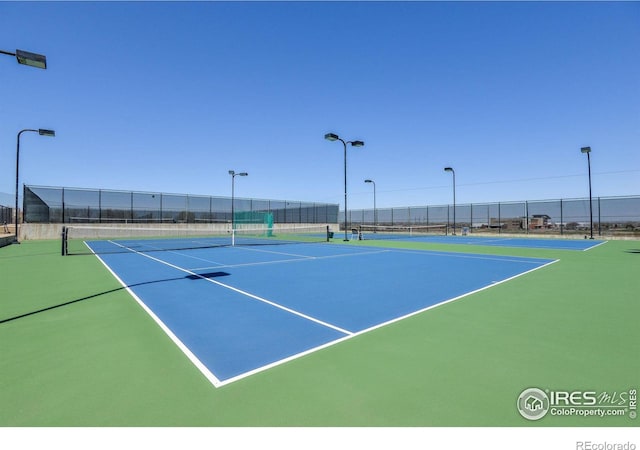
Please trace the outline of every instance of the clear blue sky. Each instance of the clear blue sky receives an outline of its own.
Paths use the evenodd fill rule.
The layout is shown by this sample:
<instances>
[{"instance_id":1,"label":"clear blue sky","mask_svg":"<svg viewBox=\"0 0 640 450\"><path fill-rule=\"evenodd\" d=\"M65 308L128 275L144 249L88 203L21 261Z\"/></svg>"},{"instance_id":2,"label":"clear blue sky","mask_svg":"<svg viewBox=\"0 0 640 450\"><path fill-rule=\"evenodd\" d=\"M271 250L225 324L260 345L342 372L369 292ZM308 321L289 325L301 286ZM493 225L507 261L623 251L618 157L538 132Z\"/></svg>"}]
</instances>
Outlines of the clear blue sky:
<instances>
[{"instance_id":1,"label":"clear blue sky","mask_svg":"<svg viewBox=\"0 0 640 450\"><path fill-rule=\"evenodd\" d=\"M327 132L365 141L365 148L348 148L349 209L372 207L372 186L363 182L367 177L376 180L378 207L450 204L452 177L442 169L451 165L456 171L458 203L588 197L587 160L579 148L592 146L593 196L640 195L640 2L329 2L0 2L0 50L22 49L47 55L47 71L16 64L12 57L0 55L0 192L14 195L16 134L22 128L52 128L58 135L52 139L28 132L21 138L21 184L98 188L230 196L230 169L249 172L249 177L236 180L236 196L338 203L343 206L343 145L322 139Z\"/></svg>"}]
</instances>

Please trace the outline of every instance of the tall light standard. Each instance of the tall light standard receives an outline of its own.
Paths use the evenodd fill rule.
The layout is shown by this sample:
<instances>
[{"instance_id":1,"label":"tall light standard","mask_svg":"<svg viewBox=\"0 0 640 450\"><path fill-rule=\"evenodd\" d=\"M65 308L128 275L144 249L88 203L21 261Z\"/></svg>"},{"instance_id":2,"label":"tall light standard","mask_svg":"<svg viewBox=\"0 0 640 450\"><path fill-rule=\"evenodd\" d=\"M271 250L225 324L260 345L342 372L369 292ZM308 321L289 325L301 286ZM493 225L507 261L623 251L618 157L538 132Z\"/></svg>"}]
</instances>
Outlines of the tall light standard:
<instances>
[{"instance_id":1,"label":"tall light standard","mask_svg":"<svg viewBox=\"0 0 640 450\"><path fill-rule=\"evenodd\" d=\"M378 225L377 224L377 217L376 198L376 186L375 181L370 179L367 179L363 181L366 183L372 183L373 185L374 191L373 189L374 195L374 226Z\"/></svg>"},{"instance_id":2,"label":"tall light standard","mask_svg":"<svg viewBox=\"0 0 640 450\"><path fill-rule=\"evenodd\" d=\"M16 50L15 53L10 52L6 51L0 50L0 54L3 54L16 57L18 63L25 65L42 69L46 69L46 56L20 50Z\"/></svg>"},{"instance_id":3,"label":"tall light standard","mask_svg":"<svg viewBox=\"0 0 640 450\"><path fill-rule=\"evenodd\" d=\"M232 234L234 229L235 231L234 209L234 186L235 182L234 181L236 176L248 176L248 173L246 172L237 173L233 170L229 170L228 172L232 177L232 186L231 207L231 214L232 232Z\"/></svg>"},{"instance_id":4,"label":"tall light standard","mask_svg":"<svg viewBox=\"0 0 640 450\"><path fill-rule=\"evenodd\" d=\"M364 142L359 140L351 141L345 141L337 135L333 133L328 133L324 135L326 140L332 141L336 141L338 140L342 142L344 147L344 220L345 234L344 241L348 241L347 232L348 225L347 220L347 143L354 147L360 147L364 146Z\"/></svg>"},{"instance_id":5,"label":"tall light standard","mask_svg":"<svg viewBox=\"0 0 640 450\"><path fill-rule=\"evenodd\" d=\"M15 194L15 236L14 243L19 243L18 232L18 207L19 185L19 164L20 142L20 138L22 133L27 132L36 132L43 136L55 137L55 130L39 129L24 129L17 133L16 169Z\"/></svg>"},{"instance_id":6,"label":"tall light standard","mask_svg":"<svg viewBox=\"0 0 640 450\"><path fill-rule=\"evenodd\" d=\"M449 167L445 167L444 170L452 173L453 175L453 235L456 235L456 189L455 176L455 172L453 168Z\"/></svg>"},{"instance_id":7,"label":"tall light standard","mask_svg":"<svg viewBox=\"0 0 640 450\"><path fill-rule=\"evenodd\" d=\"M591 176L590 161L590 157L591 147L582 147L581 152L587 154L588 164L588 168L589 190L589 199L590 221L590 239L594 239L593 234L593 223L592 200Z\"/></svg>"},{"instance_id":8,"label":"tall light standard","mask_svg":"<svg viewBox=\"0 0 640 450\"><path fill-rule=\"evenodd\" d=\"M2 54L16 57L18 63L25 65L42 69L46 69L46 56L21 50L16 50L15 53L2 50L0 50L0 54ZM18 133L17 142L16 172L15 213L15 234L14 243L19 243L18 236L18 209L19 157L19 152L20 136L22 132L28 131L39 132L40 135L51 136L55 136L55 132L51 130L43 130L45 129L34 130L28 129L30 130L22 130Z\"/></svg>"}]
</instances>

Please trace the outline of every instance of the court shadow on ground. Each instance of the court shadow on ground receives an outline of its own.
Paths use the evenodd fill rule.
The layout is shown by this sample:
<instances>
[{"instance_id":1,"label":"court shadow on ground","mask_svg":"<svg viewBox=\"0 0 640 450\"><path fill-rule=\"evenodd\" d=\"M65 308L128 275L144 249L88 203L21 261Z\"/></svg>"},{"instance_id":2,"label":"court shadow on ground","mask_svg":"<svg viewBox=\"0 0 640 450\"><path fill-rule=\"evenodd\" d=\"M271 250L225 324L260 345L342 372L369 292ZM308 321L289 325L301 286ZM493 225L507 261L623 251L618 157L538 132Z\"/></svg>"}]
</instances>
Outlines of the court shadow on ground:
<instances>
[{"instance_id":1,"label":"court shadow on ground","mask_svg":"<svg viewBox=\"0 0 640 450\"><path fill-rule=\"evenodd\" d=\"M168 282L186 279L197 280L207 279L231 275L226 272L209 272L211 273L196 274L198 275L192 274L180 277L150 281L123 286L94 294L68 301L40 309L4 319L0 319L0 324L2 324L38 314L58 309L67 306L81 302L97 298L129 288L145 285Z\"/></svg>"}]
</instances>

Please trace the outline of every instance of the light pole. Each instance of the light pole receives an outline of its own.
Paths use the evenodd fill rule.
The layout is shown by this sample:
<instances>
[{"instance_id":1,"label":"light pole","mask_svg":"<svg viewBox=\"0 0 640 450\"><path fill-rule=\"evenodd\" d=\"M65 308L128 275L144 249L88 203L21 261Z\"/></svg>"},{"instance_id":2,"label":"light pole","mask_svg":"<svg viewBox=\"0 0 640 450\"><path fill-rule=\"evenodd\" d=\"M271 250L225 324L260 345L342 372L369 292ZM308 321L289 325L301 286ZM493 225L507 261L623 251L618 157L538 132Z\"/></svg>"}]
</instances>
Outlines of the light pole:
<instances>
[{"instance_id":1,"label":"light pole","mask_svg":"<svg viewBox=\"0 0 640 450\"><path fill-rule=\"evenodd\" d=\"M15 53L2 50L0 50L0 54L2 54L16 57L17 63L46 70L46 56L21 50L16 50ZM55 136L55 132L52 130L46 130L42 129L36 130L27 129L19 131L17 138L16 174L15 201L15 234L14 243L19 243L18 234L18 209L19 157L19 153L20 137L21 133L26 131L39 132L40 135L51 136Z\"/></svg>"},{"instance_id":2,"label":"light pole","mask_svg":"<svg viewBox=\"0 0 640 450\"><path fill-rule=\"evenodd\" d=\"M342 142L344 147L344 220L345 234L344 241L348 241L347 232L348 225L347 222L347 143L354 147L360 147L364 146L364 142L359 140L351 141L345 141L337 135L333 133L328 133L324 135L326 140L332 141L336 141L338 140Z\"/></svg>"},{"instance_id":3,"label":"light pole","mask_svg":"<svg viewBox=\"0 0 640 450\"><path fill-rule=\"evenodd\" d=\"M237 173L233 170L229 170L228 172L232 177L232 186L231 207L231 214L232 232L232 234L234 229L235 231L234 210L234 186L235 182L234 181L236 176L248 176L248 173L246 172Z\"/></svg>"},{"instance_id":4,"label":"light pole","mask_svg":"<svg viewBox=\"0 0 640 450\"><path fill-rule=\"evenodd\" d=\"M21 134L25 132L36 132L43 136L55 137L55 130L39 129L24 129L17 133L16 169L15 194L15 236L14 243L19 243L18 232L18 207L19 185L19 163L20 141Z\"/></svg>"},{"instance_id":5,"label":"light pole","mask_svg":"<svg viewBox=\"0 0 640 450\"><path fill-rule=\"evenodd\" d=\"M25 65L42 69L46 69L46 56L20 50L16 50L15 53L0 50L0 54L3 54L16 57L18 63Z\"/></svg>"},{"instance_id":6,"label":"light pole","mask_svg":"<svg viewBox=\"0 0 640 450\"><path fill-rule=\"evenodd\" d=\"M594 239L593 234L593 223L592 200L591 176L590 161L590 157L591 147L582 147L581 152L587 154L588 164L588 168L589 190L589 199L590 221L590 239Z\"/></svg>"},{"instance_id":7,"label":"light pole","mask_svg":"<svg viewBox=\"0 0 640 450\"><path fill-rule=\"evenodd\" d=\"M373 189L374 195L374 226L377 226L377 217L376 198L376 186L375 181L370 179L367 179L363 181L366 183L372 183L373 185L374 191Z\"/></svg>"},{"instance_id":8,"label":"light pole","mask_svg":"<svg viewBox=\"0 0 640 450\"><path fill-rule=\"evenodd\" d=\"M453 235L456 235L456 193L455 172L453 168L449 167L445 167L444 170L452 173L453 175Z\"/></svg>"}]
</instances>

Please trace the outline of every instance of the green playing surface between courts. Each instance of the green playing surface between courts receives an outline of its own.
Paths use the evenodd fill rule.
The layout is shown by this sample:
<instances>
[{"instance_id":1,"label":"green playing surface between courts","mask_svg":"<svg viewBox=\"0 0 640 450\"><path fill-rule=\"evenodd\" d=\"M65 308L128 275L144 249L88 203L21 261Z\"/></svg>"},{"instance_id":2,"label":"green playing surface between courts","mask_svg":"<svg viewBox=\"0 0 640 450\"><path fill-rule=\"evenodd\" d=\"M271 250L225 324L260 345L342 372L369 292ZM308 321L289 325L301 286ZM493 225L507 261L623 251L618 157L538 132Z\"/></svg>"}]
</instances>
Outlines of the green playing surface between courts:
<instances>
[{"instance_id":1,"label":"green playing surface between courts","mask_svg":"<svg viewBox=\"0 0 640 450\"><path fill-rule=\"evenodd\" d=\"M29 241L0 249L0 333L2 368L0 375L0 426L637 426L639 421L623 417L546 417L536 423L521 418L515 406L519 394L528 387L575 390L619 391L640 385L640 361L638 355L640 305L639 294L640 241L612 241L586 252L505 248L402 242L352 242L347 245L370 245L429 250L551 258L561 261L518 278L217 389L212 386L94 256L61 257L58 241Z\"/></svg>"}]
</instances>

